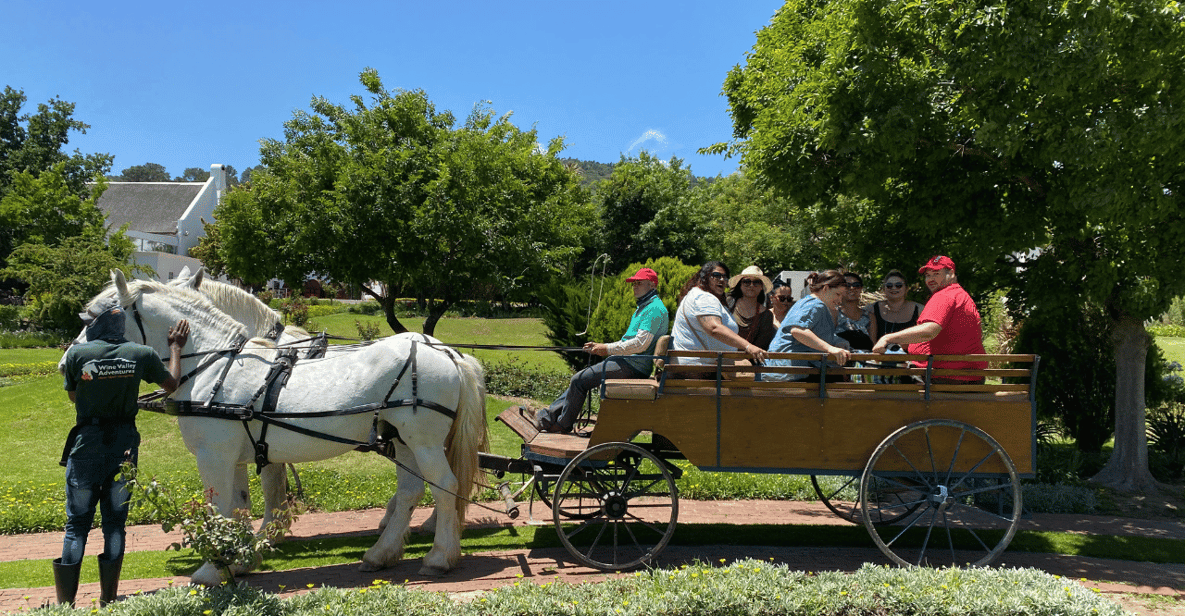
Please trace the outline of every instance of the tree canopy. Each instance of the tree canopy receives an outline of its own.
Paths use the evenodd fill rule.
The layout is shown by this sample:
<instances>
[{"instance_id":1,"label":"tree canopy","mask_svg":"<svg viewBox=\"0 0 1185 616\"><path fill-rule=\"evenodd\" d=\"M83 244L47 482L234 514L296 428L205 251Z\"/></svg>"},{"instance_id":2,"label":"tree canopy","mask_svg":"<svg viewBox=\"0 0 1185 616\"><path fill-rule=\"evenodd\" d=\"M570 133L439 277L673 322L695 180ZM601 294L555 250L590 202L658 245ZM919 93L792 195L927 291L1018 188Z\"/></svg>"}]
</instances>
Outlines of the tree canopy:
<instances>
[{"instance_id":1,"label":"tree canopy","mask_svg":"<svg viewBox=\"0 0 1185 616\"><path fill-rule=\"evenodd\" d=\"M484 106L477 106L460 127L450 112L437 112L424 91L386 91L376 71L367 68L359 77L371 100L354 94L348 107L315 97L309 111L298 111L285 125L285 140L266 140L261 147L261 165L251 170L250 182L231 191L215 213L220 229L220 252L229 272L253 283L277 276L293 286L312 274L359 286L382 303L394 331L405 331L394 315L395 292L404 291L429 301L430 315L423 329L430 334L437 320L454 302L486 291L505 295L560 271L579 250L594 218L578 187L578 179L558 157L564 146L560 137L541 147L534 129L525 132Z\"/></svg>"},{"instance_id":2,"label":"tree canopy","mask_svg":"<svg viewBox=\"0 0 1185 616\"><path fill-rule=\"evenodd\" d=\"M725 82L736 140L708 150L741 155L744 164L804 210L844 211L852 224L847 228L862 262L949 253L960 266L958 274L982 287L1009 289L1009 305L1020 311L1062 306L1075 315L1086 301L1101 307L1115 324L1117 371L1117 449L1098 480L1119 488L1140 489L1152 486L1143 431L1142 375L1148 341L1141 322L1164 311L1171 299L1185 291L1178 255L1185 254L1185 221L1181 200L1185 163L1185 20L1172 0L985 2L950 0L922 5L901 0L789 0L759 36L744 65L732 69Z\"/></svg>"},{"instance_id":3,"label":"tree canopy","mask_svg":"<svg viewBox=\"0 0 1185 616\"><path fill-rule=\"evenodd\" d=\"M98 246L103 247L104 217L94 204L106 185L101 181L89 185L109 170L112 158L109 154L70 154L63 151L73 130L84 134L89 126L73 117L74 104L56 98L37 106L36 113L21 113L26 100L24 92L6 86L0 100L0 268L20 265L14 256L23 246L64 246L72 238L83 236L97 238ZM23 291L31 281L23 275L24 269L9 267L0 276L0 285L7 291Z\"/></svg>"},{"instance_id":4,"label":"tree canopy","mask_svg":"<svg viewBox=\"0 0 1185 616\"><path fill-rule=\"evenodd\" d=\"M168 182L173 180L165 167L157 163L148 162L142 165L136 165L123 169L120 176L113 177L113 181L132 182Z\"/></svg>"},{"instance_id":5,"label":"tree canopy","mask_svg":"<svg viewBox=\"0 0 1185 616\"><path fill-rule=\"evenodd\" d=\"M618 263L638 262L668 256L687 262L703 261L702 238L707 218L699 202L692 200L692 175L680 159L672 157L668 162L642 151L636 158L623 156L612 168L610 176L596 185L595 199L601 228L600 233L601 250Z\"/></svg>"}]
</instances>

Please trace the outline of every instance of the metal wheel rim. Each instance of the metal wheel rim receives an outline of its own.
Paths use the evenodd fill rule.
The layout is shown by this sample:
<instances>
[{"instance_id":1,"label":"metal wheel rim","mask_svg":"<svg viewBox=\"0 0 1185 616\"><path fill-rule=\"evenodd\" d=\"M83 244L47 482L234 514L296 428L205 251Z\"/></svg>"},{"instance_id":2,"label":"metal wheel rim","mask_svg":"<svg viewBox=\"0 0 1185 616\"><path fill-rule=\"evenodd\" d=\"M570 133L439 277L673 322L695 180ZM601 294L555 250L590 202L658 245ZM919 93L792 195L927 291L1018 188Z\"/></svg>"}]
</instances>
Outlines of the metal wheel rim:
<instances>
[{"instance_id":1,"label":"metal wheel rim","mask_svg":"<svg viewBox=\"0 0 1185 616\"><path fill-rule=\"evenodd\" d=\"M869 459L861 478L861 505L865 527L881 551L898 565L987 566L1004 551L1015 535L1022 511L1021 485L1013 461L995 439L975 426L952 420L926 420L903 427L884 439ZM880 501L878 485L896 486L899 490L915 492L914 501L904 500L897 508L916 502L915 511L889 526L874 525L869 518L886 506ZM950 459L935 450L936 444L930 435L944 430L958 436ZM898 446L906 440L923 438L927 456L905 455ZM1001 464L1005 472L982 477L976 471L989 462ZM905 460L912 470L906 473L884 471L887 462ZM919 546L907 546L906 531L923 535ZM971 465L954 470L957 464ZM957 459L962 452L966 460Z\"/></svg>"},{"instance_id":2,"label":"metal wheel rim","mask_svg":"<svg viewBox=\"0 0 1185 616\"><path fill-rule=\"evenodd\" d=\"M856 525L864 525L864 520L859 495L859 482L861 477L856 475L844 476L846 479L837 489L829 490L823 488L816 475L810 475L811 483L820 501L837 516ZM889 516L887 510L878 510L878 517L873 520L874 525L892 524L907 516L914 511L917 507L906 509L896 514ZM836 495L853 484L857 486L857 500L853 502L835 500Z\"/></svg>"},{"instance_id":3,"label":"metal wheel rim","mask_svg":"<svg viewBox=\"0 0 1185 616\"><path fill-rule=\"evenodd\" d=\"M553 499L553 521L562 544L574 558L584 565L606 571L621 571L647 564L664 549L674 532L678 515L678 494L674 479L664 463L649 451L631 443L605 443L584 451L568 464L557 479Z\"/></svg>"}]
</instances>

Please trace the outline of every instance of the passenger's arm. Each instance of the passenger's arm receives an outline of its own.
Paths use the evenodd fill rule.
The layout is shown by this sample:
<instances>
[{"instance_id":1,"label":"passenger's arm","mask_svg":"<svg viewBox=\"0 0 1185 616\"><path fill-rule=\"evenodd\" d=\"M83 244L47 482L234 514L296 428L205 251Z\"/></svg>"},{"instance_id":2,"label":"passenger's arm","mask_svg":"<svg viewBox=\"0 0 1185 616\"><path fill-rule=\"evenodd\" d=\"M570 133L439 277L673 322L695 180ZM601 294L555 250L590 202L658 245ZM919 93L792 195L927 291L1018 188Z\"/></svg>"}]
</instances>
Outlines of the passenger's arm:
<instances>
[{"instance_id":1,"label":"passenger's arm","mask_svg":"<svg viewBox=\"0 0 1185 616\"><path fill-rule=\"evenodd\" d=\"M925 342L933 339L942 331L942 327L937 323L933 322L924 322L903 330L887 334L875 342L872 353L884 353L888 346L892 344L904 345L912 343Z\"/></svg>"},{"instance_id":2,"label":"passenger's arm","mask_svg":"<svg viewBox=\"0 0 1185 616\"><path fill-rule=\"evenodd\" d=\"M809 329L793 326L791 329L791 335L800 342L810 347L825 353L835 356L839 364L846 364L849 360L852 354L849 350L841 348L823 341L817 334Z\"/></svg>"},{"instance_id":3,"label":"passenger's arm","mask_svg":"<svg viewBox=\"0 0 1185 616\"><path fill-rule=\"evenodd\" d=\"M585 350L592 354L601 356L618 355L631 355L641 353L649 349L654 337L651 332L644 330L639 330L636 336L630 339L606 344L590 343L585 345Z\"/></svg>"},{"instance_id":4,"label":"passenger's arm","mask_svg":"<svg viewBox=\"0 0 1185 616\"><path fill-rule=\"evenodd\" d=\"M765 350L749 342L726 326L718 316L712 315L699 315L697 318L703 330L717 340L748 353L756 361L764 361L766 354Z\"/></svg>"}]
</instances>

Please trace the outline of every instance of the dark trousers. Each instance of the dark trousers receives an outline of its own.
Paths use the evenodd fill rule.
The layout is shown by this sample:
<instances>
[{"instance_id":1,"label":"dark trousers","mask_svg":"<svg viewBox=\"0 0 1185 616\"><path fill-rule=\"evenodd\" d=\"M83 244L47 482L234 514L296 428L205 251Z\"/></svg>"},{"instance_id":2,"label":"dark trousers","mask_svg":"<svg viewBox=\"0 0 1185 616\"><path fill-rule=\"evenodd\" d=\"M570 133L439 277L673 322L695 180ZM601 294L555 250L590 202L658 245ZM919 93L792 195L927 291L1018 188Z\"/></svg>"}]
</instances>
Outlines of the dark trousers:
<instances>
[{"instance_id":1,"label":"dark trousers","mask_svg":"<svg viewBox=\"0 0 1185 616\"><path fill-rule=\"evenodd\" d=\"M67 566L81 561L97 507L101 510L104 553L108 560L116 560L124 554L125 530L129 507L129 493L126 482L116 478L122 464L128 458L123 455L102 456L78 458L71 456L68 461L66 472L66 506L67 518L61 562Z\"/></svg>"},{"instance_id":2,"label":"dark trousers","mask_svg":"<svg viewBox=\"0 0 1185 616\"><path fill-rule=\"evenodd\" d=\"M568 388L546 409L540 410L537 415L539 425L545 426L549 423L554 424L565 431L571 429L583 405L589 391L600 386L602 379L633 378L642 378L646 376L620 358L612 358L580 370L571 379Z\"/></svg>"}]
</instances>

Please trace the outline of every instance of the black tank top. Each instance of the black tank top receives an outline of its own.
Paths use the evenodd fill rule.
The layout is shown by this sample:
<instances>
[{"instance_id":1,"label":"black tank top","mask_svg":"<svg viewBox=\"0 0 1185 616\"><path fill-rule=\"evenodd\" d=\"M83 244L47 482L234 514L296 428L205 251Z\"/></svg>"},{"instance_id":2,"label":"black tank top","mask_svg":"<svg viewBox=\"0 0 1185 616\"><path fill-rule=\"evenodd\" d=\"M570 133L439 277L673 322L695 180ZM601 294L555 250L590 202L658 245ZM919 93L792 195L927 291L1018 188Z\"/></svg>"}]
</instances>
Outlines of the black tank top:
<instances>
[{"instance_id":1,"label":"black tank top","mask_svg":"<svg viewBox=\"0 0 1185 616\"><path fill-rule=\"evenodd\" d=\"M877 324L877 331L878 337L891 333L903 330L916 324L919 316L919 308L916 304L910 320L905 322L893 322L887 321L882 317L879 306L879 302L874 303L874 314Z\"/></svg>"}]
</instances>

